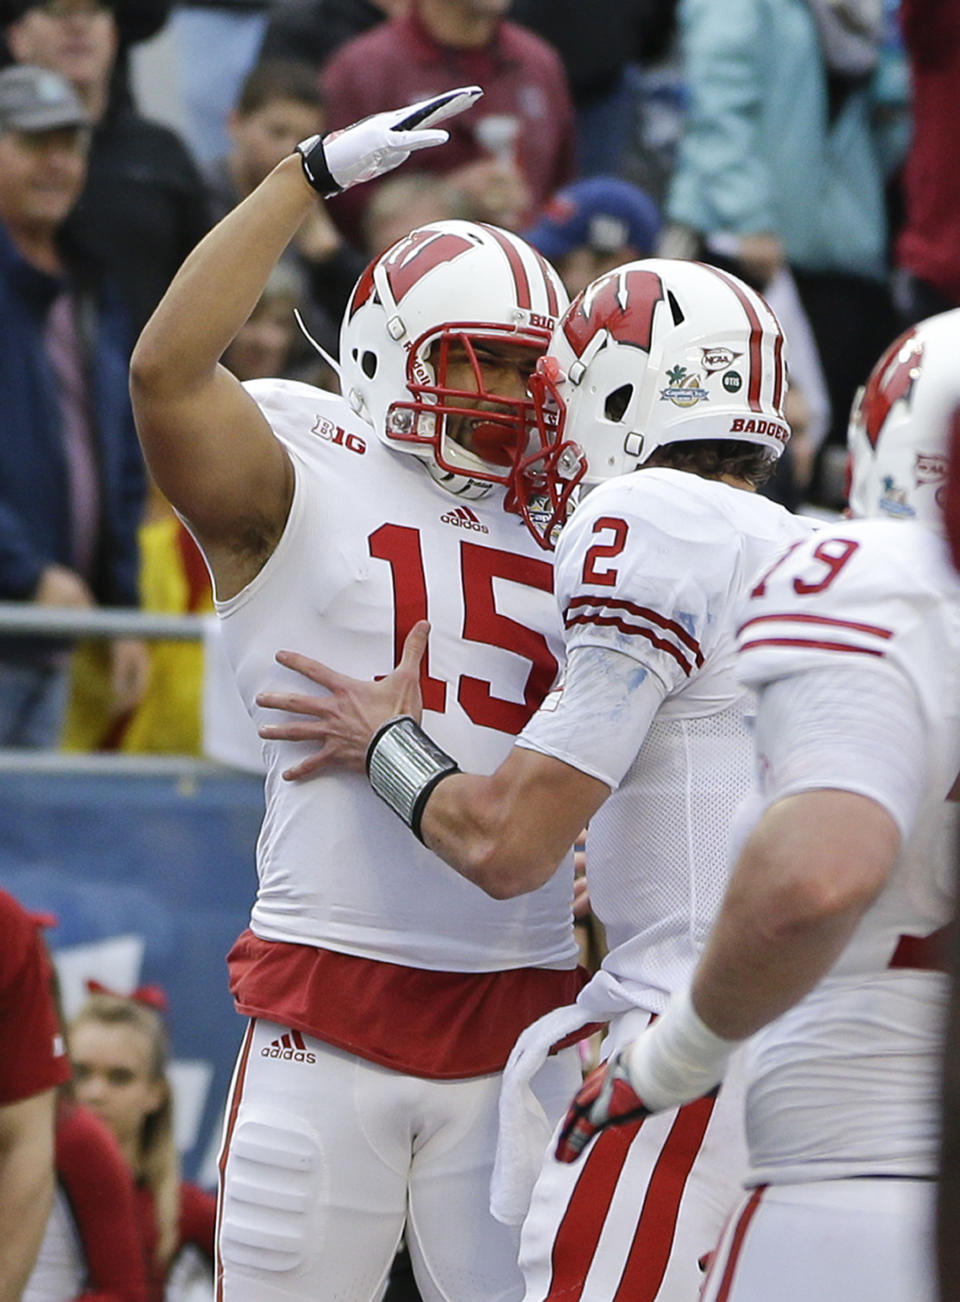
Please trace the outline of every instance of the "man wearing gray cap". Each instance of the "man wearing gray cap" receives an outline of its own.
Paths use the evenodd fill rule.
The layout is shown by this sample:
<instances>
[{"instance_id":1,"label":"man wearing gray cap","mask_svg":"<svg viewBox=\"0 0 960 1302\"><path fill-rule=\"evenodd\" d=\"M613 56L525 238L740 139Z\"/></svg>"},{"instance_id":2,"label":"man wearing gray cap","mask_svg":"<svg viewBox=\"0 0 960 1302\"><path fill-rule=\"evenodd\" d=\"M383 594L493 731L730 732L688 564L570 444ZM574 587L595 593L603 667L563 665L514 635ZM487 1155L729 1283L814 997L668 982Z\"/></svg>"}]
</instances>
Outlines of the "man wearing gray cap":
<instances>
[{"instance_id":1,"label":"man wearing gray cap","mask_svg":"<svg viewBox=\"0 0 960 1302\"><path fill-rule=\"evenodd\" d=\"M135 605L137 601L137 531L143 496L143 471L129 406L126 377L131 335L125 317L97 269L72 254L62 236L62 226L84 184L89 133L88 116L71 85L51 70L22 64L0 71L0 410L4 412L0 459L0 599L29 601L51 606ZM16 638L0 640L0 746L50 746L58 741L68 686L68 658L62 646ZM142 643L118 641L111 646L113 706L118 712L130 708L142 690L147 659Z\"/></svg>"}]
</instances>

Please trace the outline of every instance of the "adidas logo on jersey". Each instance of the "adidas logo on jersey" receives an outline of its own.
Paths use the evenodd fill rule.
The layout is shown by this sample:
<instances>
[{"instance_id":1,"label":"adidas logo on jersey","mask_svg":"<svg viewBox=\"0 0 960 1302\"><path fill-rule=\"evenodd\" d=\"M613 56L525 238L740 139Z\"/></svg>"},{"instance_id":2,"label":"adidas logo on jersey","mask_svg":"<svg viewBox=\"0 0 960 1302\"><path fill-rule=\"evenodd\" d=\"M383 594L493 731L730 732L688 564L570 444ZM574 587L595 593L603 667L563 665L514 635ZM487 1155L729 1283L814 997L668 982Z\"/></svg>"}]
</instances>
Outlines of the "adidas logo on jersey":
<instances>
[{"instance_id":1,"label":"adidas logo on jersey","mask_svg":"<svg viewBox=\"0 0 960 1302\"><path fill-rule=\"evenodd\" d=\"M308 1051L302 1036L298 1031L294 1030L276 1039L261 1049L260 1054L264 1057L311 1064L316 1062L316 1055L312 1052Z\"/></svg>"},{"instance_id":2,"label":"adidas logo on jersey","mask_svg":"<svg viewBox=\"0 0 960 1302\"><path fill-rule=\"evenodd\" d=\"M474 512L465 506L458 506L440 517L441 521L452 525L456 527L486 534L489 533L489 528L483 524Z\"/></svg>"}]
</instances>

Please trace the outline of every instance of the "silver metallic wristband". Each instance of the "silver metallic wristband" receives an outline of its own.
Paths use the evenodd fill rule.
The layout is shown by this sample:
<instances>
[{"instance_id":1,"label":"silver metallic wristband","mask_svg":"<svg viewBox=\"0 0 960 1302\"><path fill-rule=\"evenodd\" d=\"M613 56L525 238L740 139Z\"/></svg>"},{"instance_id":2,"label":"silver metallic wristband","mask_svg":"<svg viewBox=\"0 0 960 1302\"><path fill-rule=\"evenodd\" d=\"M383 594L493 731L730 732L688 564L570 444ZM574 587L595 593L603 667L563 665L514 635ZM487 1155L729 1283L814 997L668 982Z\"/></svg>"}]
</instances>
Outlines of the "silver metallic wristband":
<instances>
[{"instance_id":1,"label":"silver metallic wristband","mask_svg":"<svg viewBox=\"0 0 960 1302\"><path fill-rule=\"evenodd\" d=\"M444 778L460 771L457 763L436 744L409 715L401 715L390 720L379 729L370 742L366 758L367 776L374 791L407 824L422 843L421 824L424 808L434 787Z\"/></svg>"},{"instance_id":2,"label":"silver metallic wristband","mask_svg":"<svg viewBox=\"0 0 960 1302\"><path fill-rule=\"evenodd\" d=\"M328 167L323 146L324 135L318 134L298 143L293 151L300 155L303 172L308 182L322 197L330 198L340 193L342 188L333 177Z\"/></svg>"}]
</instances>

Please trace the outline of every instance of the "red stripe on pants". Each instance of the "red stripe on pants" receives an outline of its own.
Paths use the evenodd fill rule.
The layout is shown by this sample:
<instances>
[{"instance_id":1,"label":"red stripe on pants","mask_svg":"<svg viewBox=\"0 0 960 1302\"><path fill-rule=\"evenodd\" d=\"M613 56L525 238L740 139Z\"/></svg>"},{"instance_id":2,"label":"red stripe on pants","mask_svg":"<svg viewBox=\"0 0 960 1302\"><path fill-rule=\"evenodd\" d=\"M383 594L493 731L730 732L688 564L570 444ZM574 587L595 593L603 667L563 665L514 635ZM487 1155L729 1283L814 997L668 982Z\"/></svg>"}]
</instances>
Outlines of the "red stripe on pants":
<instances>
[{"instance_id":1,"label":"red stripe on pants","mask_svg":"<svg viewBox=\"0 0 960 1302\"><path fill-rule=\"evenodd\" d=\"M716 1297L715 1302L724 1302L728 1299L734 1275L748 1227L757 1209L763 1193L767 1186L761 1185L754 1190L739 1217L731 1242L730 1249L725 1261L724 1270ZM712 1268L707 1279L708 1284L713 1272ZM719 1263L716 1259L714 1265L719 1269Z\"/></svg>"},{"instance_id":2,"label":"red stripe on pants","mask_svg":"<svg viewBox=\"0 0 960 1302\"><path fill-rule=\"evenodd\" d=\"M223 1267L220 1252L220 1236L224 1191L224 1175L227 1159L242 1096L247 1064L256 1021L251 1021L248 1026L243 1043L230 1105L218 1167L219 1183L215 1238L215 1254L216 1302L223 1302Z\"/></svg>"},{"instance_id":3,"label":"red stripe on pants","mask_svg":"<svg viewBox=\"0 0 960 1302\"><path fill-rule=\"evenodd\" d=\"M545 1302L572 1302L581 1296L581 1289L595 1252L610 1203L630 1147L643 1122L639 1121L630 1125L612 1128L599 1135L584 1161L584 1166L555 1237L552 1255L552 1277Z\"/></svg>"},{"instance_id":4,"label":"red stripe on pants","mask_svg":"<svg viewBox=\"0 0 960 1302\"><path fill-rule=\"evenodd\" d=\"M680 1108L652 1173L629 1254L614 1302L652 1302L661 1286L673 1245L681 1200L693 1165L699 1153L715 1102L713 1097L697 1100Z\"/></svg>"}]
</instances>

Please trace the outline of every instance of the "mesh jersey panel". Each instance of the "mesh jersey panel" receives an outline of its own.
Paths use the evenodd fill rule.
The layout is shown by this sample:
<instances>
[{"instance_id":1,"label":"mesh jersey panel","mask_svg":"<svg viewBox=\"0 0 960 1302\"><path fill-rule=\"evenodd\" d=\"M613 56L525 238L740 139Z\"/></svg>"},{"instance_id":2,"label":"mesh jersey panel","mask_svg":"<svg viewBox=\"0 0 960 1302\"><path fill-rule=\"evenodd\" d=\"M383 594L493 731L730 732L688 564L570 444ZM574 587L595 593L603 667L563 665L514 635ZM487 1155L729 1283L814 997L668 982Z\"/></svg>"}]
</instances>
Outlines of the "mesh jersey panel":
<instances>
[{"instance_id":1,"label":"mesh jersey panel","mask_svg":"<svg viewBox=\"0 0 960 1302\"><path fill-rule=\"evenodd\" d=\"M744 720L746 702L742 700L720 712L700 718L661 718L655 721L622 784L591 821L587 843L587 869L594 910L606 926L610 952L604 966L621 978L665 994L687 979L720 902L727 881L730 832L736 810L753 789L753 747Z\"/></svg>"}]
</instances>

